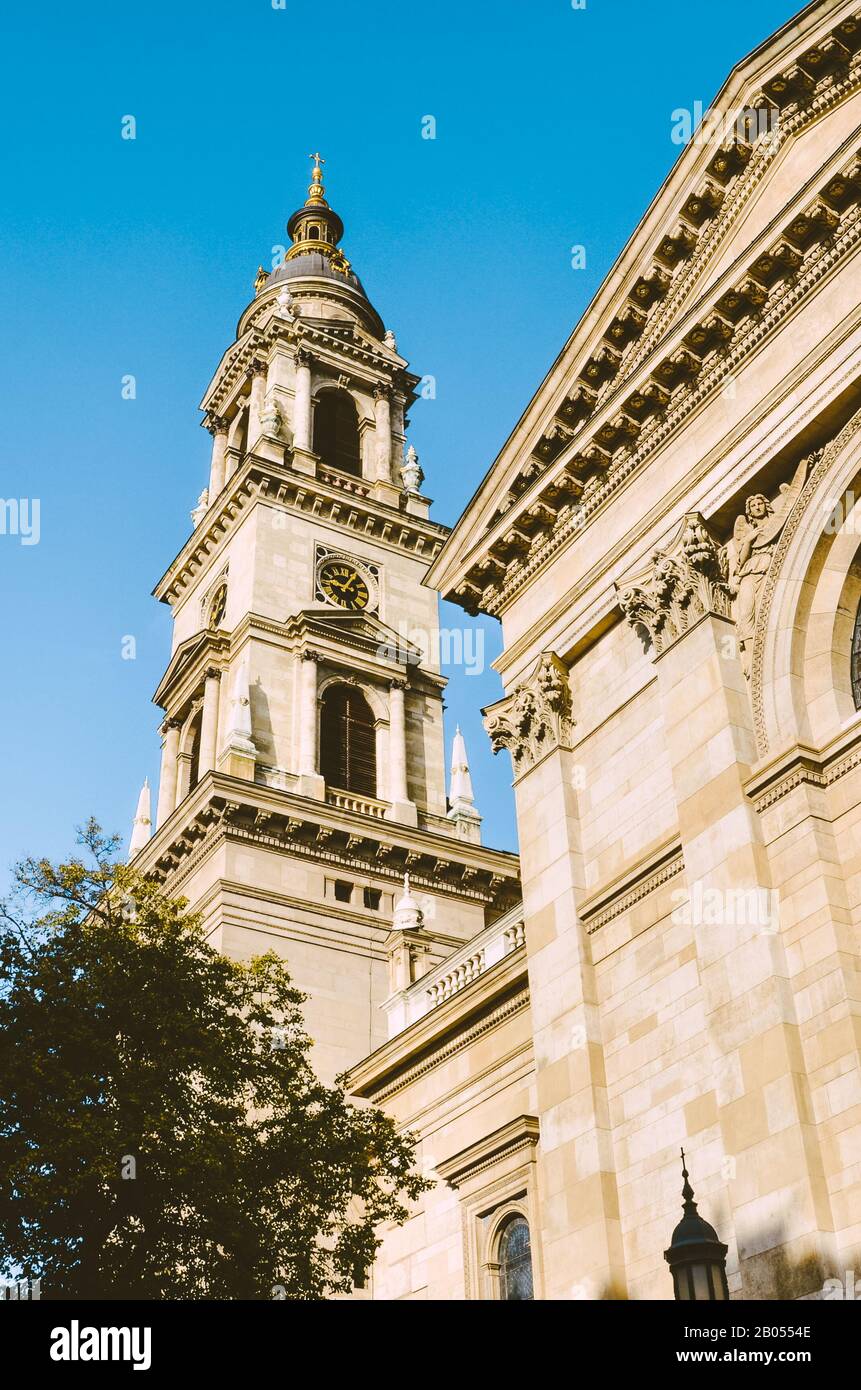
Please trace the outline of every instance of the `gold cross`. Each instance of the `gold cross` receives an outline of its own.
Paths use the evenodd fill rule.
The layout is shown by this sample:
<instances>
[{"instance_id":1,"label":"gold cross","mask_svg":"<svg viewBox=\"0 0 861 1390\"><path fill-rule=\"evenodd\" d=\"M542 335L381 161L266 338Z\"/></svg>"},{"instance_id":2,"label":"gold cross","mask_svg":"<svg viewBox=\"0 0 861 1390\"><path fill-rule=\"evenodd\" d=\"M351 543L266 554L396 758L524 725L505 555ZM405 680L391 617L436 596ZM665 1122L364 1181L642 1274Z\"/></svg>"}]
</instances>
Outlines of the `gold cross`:
<instances>
[{"instance_id":1,"label":"gold cross","mask_svg":"<svg viewBox=\"0 0 861 1390\"><path fill-rule=\"evenodd\" d=\"M318 167L327 161L318 153L314 153L307 156L315 162L315 166Z\"/></svg>"}]
</instances>

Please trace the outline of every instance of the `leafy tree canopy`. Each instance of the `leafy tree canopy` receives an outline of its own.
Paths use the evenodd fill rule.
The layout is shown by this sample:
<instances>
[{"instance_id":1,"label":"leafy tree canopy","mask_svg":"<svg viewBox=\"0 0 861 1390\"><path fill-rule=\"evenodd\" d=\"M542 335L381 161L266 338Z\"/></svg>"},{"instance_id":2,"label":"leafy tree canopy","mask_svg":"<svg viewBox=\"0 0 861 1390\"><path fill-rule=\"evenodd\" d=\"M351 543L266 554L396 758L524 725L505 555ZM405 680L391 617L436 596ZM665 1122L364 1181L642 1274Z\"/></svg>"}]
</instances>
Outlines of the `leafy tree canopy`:
<instances>
[{"instance_id":1,"label":"leafy tree canopy","mask_svg":"<svg viewBox=\"0 0 861 1390\"><path fill-rule=\"evenodd\" d=\"M41 1279L42 1298L313 1299L348 1290L372 1264L381 1223L399 1223L428 1183L413 1169L413 1146L381 1111L349 1104L341 1081L326 1087L314 1075L300 1008L303 996L292 986L283 960L273 953L242 963L228 959L205 941L199 918L134 869L116 862L117 843L91 821L78 836L83 855L58 865L30 858L17 866L11 897L0 903L0 1271Z\"/></svg>"}]
</instances>

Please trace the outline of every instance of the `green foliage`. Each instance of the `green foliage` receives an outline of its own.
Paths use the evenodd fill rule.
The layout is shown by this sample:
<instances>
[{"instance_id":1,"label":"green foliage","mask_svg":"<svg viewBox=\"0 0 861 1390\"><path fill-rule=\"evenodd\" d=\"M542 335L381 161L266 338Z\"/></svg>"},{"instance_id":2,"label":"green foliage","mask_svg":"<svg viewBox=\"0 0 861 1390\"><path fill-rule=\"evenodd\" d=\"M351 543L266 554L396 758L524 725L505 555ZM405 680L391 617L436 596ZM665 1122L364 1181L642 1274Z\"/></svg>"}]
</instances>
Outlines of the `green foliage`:
<instances>
[{"instance_id":1,"label":"green foliage","mask_svg":"<svg viewBox=\"0 0 861 1390\"><path fill-rule=\"evenodd\" d=\"M314 1075L300 1009L303 996L292 986L283 961L273 953L242 964L225 957L206 943L199 919L131 868L114 862L117 846L91 821L78 838L89 857L54 866L46 860L26 860L16 868L16 891L0 907L0 1270L41 1279L42 1298L314 1299L345 1290L373 1263L379 1224L400 1221L428 1183L413 1170L413 1146L381 1111L349 1104L342 1083L324 1087Z\"/></svg>"}]
</instances>

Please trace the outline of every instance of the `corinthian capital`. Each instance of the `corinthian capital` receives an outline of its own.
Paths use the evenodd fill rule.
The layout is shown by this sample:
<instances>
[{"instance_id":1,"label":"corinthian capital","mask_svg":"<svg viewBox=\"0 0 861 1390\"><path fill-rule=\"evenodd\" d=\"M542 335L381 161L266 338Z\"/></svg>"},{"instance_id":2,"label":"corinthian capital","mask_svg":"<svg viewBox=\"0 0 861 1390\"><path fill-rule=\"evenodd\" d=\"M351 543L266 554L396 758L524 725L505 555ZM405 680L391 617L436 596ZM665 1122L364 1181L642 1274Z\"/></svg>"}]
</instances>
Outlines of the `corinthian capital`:
<instances>
[{"instance_id":1,"label":"corinthian capital","mask_svg":"<svg viewBox=\"0 0 861 1390\"><path fill-rule=\"evenodd\" d=\"M620 605L628 621L650 641L656 654L660 654L680 638L697 619L708 613L731 618L731 594L726 582L726 563L725 552L701 515L694 512L685 515L673 540L665 549L655 551L647 565L625 583L616 584Z\"/></svg>"},{"instance_id":2,"label":"corinthian capital","mask_svg":"<svg viewBox=\"0 0 861 1390\"><path fill-rule=\"evenodd\" d=\"M503 748L509 748L516 776L525 771L554 749L570 746L573 722L567 669L553 652L542 654L530 677L518 686L511 695L489 707L485 712L484 722L495 755Z\"/></svg>"}]
</instances>

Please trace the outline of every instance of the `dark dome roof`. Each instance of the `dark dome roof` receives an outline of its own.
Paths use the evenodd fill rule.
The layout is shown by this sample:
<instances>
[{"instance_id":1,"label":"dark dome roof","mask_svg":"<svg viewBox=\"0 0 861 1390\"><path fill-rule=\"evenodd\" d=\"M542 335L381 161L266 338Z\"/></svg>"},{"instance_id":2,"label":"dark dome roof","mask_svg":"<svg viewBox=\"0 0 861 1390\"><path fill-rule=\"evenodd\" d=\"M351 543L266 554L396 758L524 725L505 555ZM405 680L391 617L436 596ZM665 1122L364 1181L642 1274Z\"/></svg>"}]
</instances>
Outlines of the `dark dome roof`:
<instances>
[{"instance_id":1,"label":"dark dome roof","mask_svg":"<svg viewBox=\"0 0 861 1390\"><path fill-rule=\"evenodd\" d=\"M673 1232L671 1243L671 1247L700 1244L704 1242L713 1242L717 1244L721 1244L714 1228L700 1216L696 1209L695 1204L691 1203L693 1211L687 1211Z\"/></svg>"},{"instance_id":2,"label":"dark dome roof","mask_svg":"<svg viewBox=\"0 0 861 1390\"><path fill-rule=\"evenodd\" d=\"M310 252L285 261L267 277L266 289L289 279L310 277L327 279L337 284L347 284L367 298L366 292L358 276L351 270L346 273L334 270L328 258L318 252Z\"/></svg>"}]
</instances>

